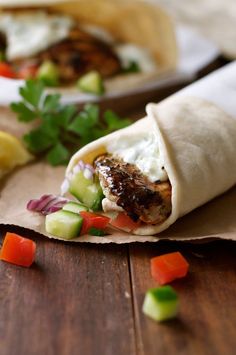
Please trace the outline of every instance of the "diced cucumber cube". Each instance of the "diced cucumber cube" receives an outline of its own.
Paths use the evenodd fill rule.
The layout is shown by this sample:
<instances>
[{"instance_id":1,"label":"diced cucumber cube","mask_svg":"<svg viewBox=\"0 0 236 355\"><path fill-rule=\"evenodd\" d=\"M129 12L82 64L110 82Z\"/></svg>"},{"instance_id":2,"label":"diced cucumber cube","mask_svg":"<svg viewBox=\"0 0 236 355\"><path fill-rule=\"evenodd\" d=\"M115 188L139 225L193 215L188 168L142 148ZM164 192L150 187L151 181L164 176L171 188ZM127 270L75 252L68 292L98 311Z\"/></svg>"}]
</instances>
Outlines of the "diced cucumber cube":
<instances>
[{"instance_id":1,"label":"diced cucumber cube","mask_svg":"<svg viewBox=\"0 0 236 355\"><path fill-rule=\"evenodd\" d=\"M82 171L79 172L73 176L70 182L69 192L89 208L95 211L101 210L101 202L103 198L103 192L99 182L94 182L90 179L87 179L84 175Z\"/></svg>"},{"instance_id":2,"label":"diced cucumber cube","mask_svg":"<svg viewBox=\"0 0 236 355\"><path fill-rule=\"evenodd\" d=\"M85 206L76 202L69 202L65 204L62 209L66 211L70 211L74 213L78 213L82 211L88 211L89 209Z\"/></svg>"},{"instance_id":3,"label":"diced cucumber cube","mask_svg":"<svg viewBox=\"0 0 236 355\"><path fill-rule=\"evenodd\" d=\"M45 227L47 232L51 234L60 238L67 239L71 239L79 236L83 221L83 219L79 214L68 211L62 210L57 211L46 216Z\"/></svg>"},{"instance_id":4,"label":"diced cucumber cube","mask_svg":"<svg viewBox=\"0 0 236 355\"><path fill-rule=\"evenodd\" d=\"M93 183L93 184L89 186L85 189L82 201L84 204L94 211L97 211L102 209L101 205L103 197L103 192L101 187L100 184L96 183Z\"/></svg>"},{"instance_id":5,"label":"diced cucumber cube","mask_svg":"<svg viewBox=\"0 0 236 355\"><path fill-rule=\"evenodd\" d=\"M51 86L57 86L59 82L59 71L56 65L52 62L48 60L44 62L43 62L39 68L37 74L37 78L43 81L46 85Z\"/></svg>"},{"instance_id":6,"label":"diced cucumber cube","mask_svg":"<svg viewBox=\"0 0 236 355\"><path fill-rule=\"evenodd\" d=\"M81 171L77 172L79 173L74 174L70 181L70 183L69 192L74 196L80 201L83 202L83 195L85 190L88 186L92 184L92 180L85 177L83 172Z\"/></svg>"},{"instance_id":7,"label":"diced cucumber cube","mask_svg":"<svg viewBox=\"0 0 236 355\"><path fill-rule=\"evenodd\" d=\"M78 87L81 91L90 93L98 95L102 95L104 92L105 91L102 78L99 72L95 71L92 71L84 75L78 80L77 85Z\"/></svg>"},{"instance_id":8,"label":"diced cucumber cube","mask_svg":"<svg viewBox=\"0 0 236 355\"><path fill-rule=\"evenodd\" d=\"M174 289L170 286L161 286L163 287L153 288L148 290L145 296L143 307L143 312L148 316L157 321L162 321L176 317L178 312L178 308L179 304L178 297Z\"/></svg>"}]
</instances>

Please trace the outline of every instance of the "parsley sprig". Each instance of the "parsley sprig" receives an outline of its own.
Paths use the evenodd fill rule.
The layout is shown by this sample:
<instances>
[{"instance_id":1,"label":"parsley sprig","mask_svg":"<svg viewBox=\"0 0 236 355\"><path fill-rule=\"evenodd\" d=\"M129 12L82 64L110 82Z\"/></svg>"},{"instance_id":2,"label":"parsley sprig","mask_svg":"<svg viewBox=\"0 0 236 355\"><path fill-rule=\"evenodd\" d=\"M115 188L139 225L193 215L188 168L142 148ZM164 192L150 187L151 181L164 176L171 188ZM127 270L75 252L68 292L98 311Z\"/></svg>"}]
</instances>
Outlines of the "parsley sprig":
<instances>
[{"instance_id":1,"label":"parsley sprig","mask_svg":"<svg viewBox=\"0 0 236 355\"><path fill-rule=\"evenodd\" d=\"M70 104L64 106L61 102L61 94L45 94L45 86L41 81L29 80L25 82L25 86L20 88L19 92L22 100L11 104L11 109L18 115L18 120L25 123L36 122L36 128L31 129L23 138L29 151L36 155L45 156L48 162L54 166L63 164L67 164L72 154L82 146L94 140L121 128L128 126L132 122L128 119L122 119L116 114L110 110L105 111L102 118L98 105L89 103L84 105L83 109L78 112L77 106Z\"/></svg>"}]
</instances>

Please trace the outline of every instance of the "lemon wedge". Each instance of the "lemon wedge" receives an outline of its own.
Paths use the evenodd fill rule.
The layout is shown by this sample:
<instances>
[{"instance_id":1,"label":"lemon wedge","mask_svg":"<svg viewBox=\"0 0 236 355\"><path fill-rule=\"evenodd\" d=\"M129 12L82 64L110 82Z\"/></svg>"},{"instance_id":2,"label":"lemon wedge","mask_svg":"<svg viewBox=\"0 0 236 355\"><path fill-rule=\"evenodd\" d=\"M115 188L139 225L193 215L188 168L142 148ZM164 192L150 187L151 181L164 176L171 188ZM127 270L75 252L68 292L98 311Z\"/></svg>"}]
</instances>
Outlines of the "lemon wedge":
<instances>
[{"instance_id":1,"label":"lemon wedge","mask_svg":"<svg viewBox=\"0 0 236 355\"><path fill-rule=\"evenodd\" d=\"M14 136L6 132L2 131L0 131L0 178L4 175L9 172L17 166L26 164L28 162L33 159L32 155L27 151L19 139L18 139Z\"/></svg>"}]
</instances>

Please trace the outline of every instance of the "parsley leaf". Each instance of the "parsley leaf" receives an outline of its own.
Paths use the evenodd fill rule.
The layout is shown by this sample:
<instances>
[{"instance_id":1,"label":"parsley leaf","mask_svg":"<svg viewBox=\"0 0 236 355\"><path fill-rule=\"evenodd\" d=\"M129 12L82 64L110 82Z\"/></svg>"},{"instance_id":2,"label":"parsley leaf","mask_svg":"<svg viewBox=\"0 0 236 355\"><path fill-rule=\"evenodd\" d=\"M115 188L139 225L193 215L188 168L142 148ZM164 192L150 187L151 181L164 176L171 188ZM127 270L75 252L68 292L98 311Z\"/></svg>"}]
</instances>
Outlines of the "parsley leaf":
<instances>
[{"instance_id":1,"label":"parsley leaf","mask_svg":"<svg viewBox=\"0 0 236 355\"><path fill-rule=\"evenodd\" d=\"M60 94L56 94L52 95L46 95L45 100L44 98L42 110L46 112L53 110L57 110L57 109L60 104Z\"/></svg>"},{"instance_id":2,"label":"parsley leaf","mask_svg":"<svg viewBox=\"0 0 236 355\"><path fill-rule=\"evenodd\" d=\"M14 112L18 113L18 117L19 121L25 122L29 122L35 120L33 119L37 118L37 113L36 113L28 107L26 106L24 102L21 102L17 103L13 103L11 104L11 108Z\"/></svg>"},{"instance_id":3,"label":"parsley leaf","mask_svg":"<svg viewBox=\"0 0 236 355\"><path fill-rule=\"evenodd\" d=\"M29 150L34 154L39 154L44 152L49 149L52 145L52 141L50 135L48 135L45 131L43 127L38 127L40 128L35 129L30 132L26 134L25 134L23 138Z\"/></svg>"},{"instance_id":4,"label":"parsley leaf","mask_svg":"<svg viewBox=\"0 0 236 355\"><path fill-rule=\"evenodd\" d=\"M50 149L46 156L47 160L50 164L54 166L66 164L68 161L70 157L70 152L64 145L59 142L57 142L57 143L54 147Z\"/></svg>"},{"instance_id":5,"label":"parsley leaf","mask_svg":"<svg viewBox=\"0 0 236 355\"><path fill-rule=\"evenodd\" d=\"M19 91L20 94L24 100L30 104L35 108L38 108L42 97L43 92L45 87L42 81L41 81L30 80L26 81L25 87L21 87Z\"/></svg>"},{"instance_id":6,"label":"parsley leaf","mask_svg":"<svg viewBox=\"0 0 236 355\"><path fill-rule=\"evenodd\" d=\"M22 100L11 104L11 109L18 115L18 120L26 123L34 120L37 122L34 128L22 137L30 151L36 155L44 156L49 163L54 166L63 164L67 164L72 154L82 146L115 130L128 126L132 122L128 119L122 119L111 110L107 110L102 117L98 105L89 103L84 105L80 112L75 105L69 104L65 105L61 104L61 94L45 94L45 86L42 81L29 80L25 82L25 86L20 88L19 92Z\"/></svg>"},{"instance_id":7,"label":"parsley leaf","mask_svg":"<svg viewBox=\"0 0 236 355\"><path fill-rule=\"evenodd\" d=\"M141 67L140 69L139 63L133 60L131 60L126 67L123 68L123 73L127 74L132 73L136 73L141 72Z\"/></svg>"},{"instance_id":8,"label":"parsley leaf","mask_svg":"<svg viewBox=\"0 0 236 355\"><path fill-rule=\"evenodd\" d=\"M93 236L102 236L100 237L108 235L108 232L107 234L105 230L104 232L104 230L93 227L91 227L88 232L88 234L92 235Z\"/></svg>"}]
</instances>

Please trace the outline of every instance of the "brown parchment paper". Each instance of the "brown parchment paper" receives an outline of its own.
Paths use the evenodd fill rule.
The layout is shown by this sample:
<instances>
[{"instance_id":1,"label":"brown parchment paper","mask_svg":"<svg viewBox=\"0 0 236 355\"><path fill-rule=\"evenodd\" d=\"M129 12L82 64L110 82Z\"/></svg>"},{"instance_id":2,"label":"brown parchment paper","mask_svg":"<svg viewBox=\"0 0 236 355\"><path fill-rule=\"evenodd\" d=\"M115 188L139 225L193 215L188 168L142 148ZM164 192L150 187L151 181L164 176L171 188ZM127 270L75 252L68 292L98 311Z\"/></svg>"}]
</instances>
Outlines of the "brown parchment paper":
<instances>
[{"instance_id":1,"label":"brown parchment paper","mask_svg":"<svg viewBox=\"0 0 236 355\"><path fill-rule=\"evenodd\" d=\"M211 238L219 238L232 240L236 240L236 187L219 197L181 218L165 231L155 236L136 236L120 231L110 230L111 234L105 237L84 236L71 240L75 242L106 243L114 242L118 244L136 242L155 242L162 239L178 240L185 241L199 240L199 241ZM64 180L65 168L61 167L54 168L43 162L36 161L17 169L0 181L0 224L7 225L14 225L30 229L48 237L54 238L46 233L44 225L45 218L39 214L30 212L26 210L26 205L29 200L33 198L37 198L46 193L59 194L61 182ZM5 130L19 136L26 130L27 127L17 122L14 115L6 108L0 108L0 130Z\"/></svg>"}]
</instances>

